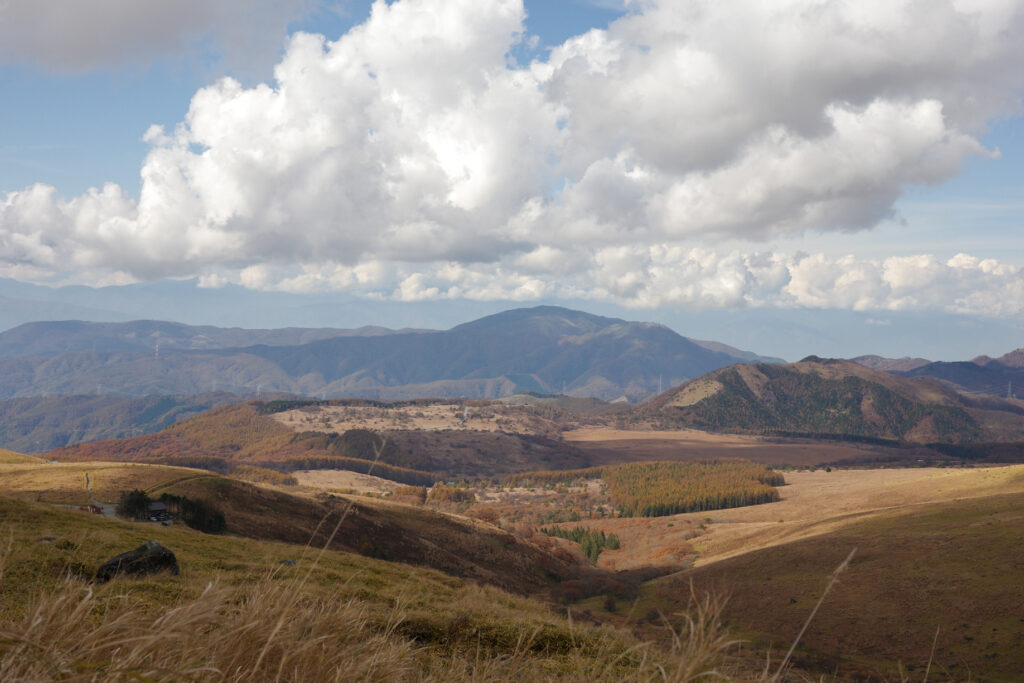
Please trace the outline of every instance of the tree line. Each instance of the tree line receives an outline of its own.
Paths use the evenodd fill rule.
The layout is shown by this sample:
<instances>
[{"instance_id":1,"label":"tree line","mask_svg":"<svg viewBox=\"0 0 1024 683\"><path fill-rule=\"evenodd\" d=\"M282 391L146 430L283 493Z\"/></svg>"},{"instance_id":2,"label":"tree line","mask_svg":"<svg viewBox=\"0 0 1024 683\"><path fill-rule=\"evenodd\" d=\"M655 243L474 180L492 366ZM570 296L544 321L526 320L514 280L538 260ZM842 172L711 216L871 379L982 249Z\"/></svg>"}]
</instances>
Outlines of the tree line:
<instances>
[{"instance_id":1,"label":"tree line","mask_svg":"<svg viewBox=\"0 0 1024 683\"><path fill-rule=\"evenodd\" d=\"M608 486L608 494L621 517L652 517L736 507L778 501L779 493L774 487L786 483L782 474L773 472L764 466L744 461L716 461L712 462L659 462L633 463L605 468L602 478Z\"/></svg>"},{"instance_id":2,"label":"tree line","mask_svg":"<svg viewBox=\"0 0 1024 683\"><path fill-rule=\"evenodd\" d=\"M164 492L158 500L167 506L168 512L180 519L188 526L205 533L218 534L226 531L226 519L220 510L206 502ZM149 505L155 501L143 490L122 491L117 508L117 514L134 519L147 519L149 515Z\"/></svg>"},{"instance_id":3,"label":"tree line","mask_svg":"<svg viewBox=\"0 0 1024 683\"><path fill-rule=\"evenodd\" d=\"M562 538L573 541L579 544L585 556L594 563L604 548L617 549L621 546L619 539L615 534L605 534L605 532L578 526L571 529L566 529L559 527L542 527L540 531L549 536Z\"/></svg>"}]
</instances>

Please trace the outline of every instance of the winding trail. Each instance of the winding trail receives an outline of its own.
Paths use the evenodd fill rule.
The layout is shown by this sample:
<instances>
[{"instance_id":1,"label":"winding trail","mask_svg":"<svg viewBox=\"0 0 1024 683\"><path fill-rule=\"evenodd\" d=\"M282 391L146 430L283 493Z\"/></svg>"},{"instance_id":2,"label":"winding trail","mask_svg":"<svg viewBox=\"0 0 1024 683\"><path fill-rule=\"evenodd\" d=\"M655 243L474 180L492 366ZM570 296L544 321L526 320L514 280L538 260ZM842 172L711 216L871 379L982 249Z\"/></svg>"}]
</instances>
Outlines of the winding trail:
<instances>
[{"instance_id":1,"label":"winding trail","mask_svg":"<svg viewBox=\"0 0 1024 683\"><path fill-rule=\"evenodd\" d=\"M91 484L91 476L87 471L85 474L87 492L89 497L90 504L101 511L102 516L113 518L116 517L116 505L111 503L103 503L97 500L94 495Z\"/></svg>"}]
</instances>

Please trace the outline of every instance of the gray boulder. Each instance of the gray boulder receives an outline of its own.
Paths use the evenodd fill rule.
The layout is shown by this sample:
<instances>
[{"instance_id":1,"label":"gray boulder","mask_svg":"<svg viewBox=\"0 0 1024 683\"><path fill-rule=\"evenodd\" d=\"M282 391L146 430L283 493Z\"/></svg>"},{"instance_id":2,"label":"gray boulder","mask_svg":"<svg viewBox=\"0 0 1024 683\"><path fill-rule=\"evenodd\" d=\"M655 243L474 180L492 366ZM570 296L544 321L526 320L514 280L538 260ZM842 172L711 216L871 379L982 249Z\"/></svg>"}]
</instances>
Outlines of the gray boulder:
<instances>
[{"instance_id":1,"label":"gray boulder","mask_svg":"<svg viewBox=\"0 0 1024 683\"><path fill-rule=\"evenodd\" d=\"M97 571L94 580L100 583L104 583L121 574L136 576L144 576L168 570L172 575L178 575L180 571L177 560L173 552L155 541L150 540L133 550L118 555L105 562Z\"/></svg>"}]
</instances>

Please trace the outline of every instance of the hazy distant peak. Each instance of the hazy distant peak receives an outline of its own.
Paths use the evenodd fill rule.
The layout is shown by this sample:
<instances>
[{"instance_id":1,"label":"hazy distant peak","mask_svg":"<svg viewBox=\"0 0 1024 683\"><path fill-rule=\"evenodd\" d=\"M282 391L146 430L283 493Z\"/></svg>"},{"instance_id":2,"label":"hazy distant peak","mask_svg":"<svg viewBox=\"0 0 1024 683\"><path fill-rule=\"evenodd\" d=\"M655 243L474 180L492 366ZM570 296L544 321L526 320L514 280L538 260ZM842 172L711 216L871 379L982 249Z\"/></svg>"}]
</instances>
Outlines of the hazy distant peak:
<instances>
[{"instance_id":1,"label":"hazy distant peak","mask_svg":"<svg viewBox=\"0 0 1024 683\"><path fill-rule=\"evenodd\" d=\"M513 309L480 318L454 327L451 331L491 328L507 325L520 325L527 321L534 321L549 328L558 327L566 329L592 330L625 323L622 319L606 317L557 306L543 305L539 306Z\"/></svg>"},{"instance_id":2,"label":"hazy distant peak","mask_svg":"<svg viewBox=\"0 0 1024 683\"><path fill-rule=\"evenodd\" d=\"M981 365L986 365L993 362L996 362L1008 367L1020 368L1024 368L1024 348L1019 348L1009 352L998 358L993 358L986 356L981 356L971 361Z\"/></svg>"},{"instance_id":3,"label":"hazy distant peak","mask_svg":"<svg viewBox=\"0 0 1024 683\"><path fill-rule=\"evenodd\" d=\"M854 362L869 368L886 372L906 372L930 364L930 360L915 357L887 358L876 355L864 355L850 359Z\"/></svg>"}]
</instances>

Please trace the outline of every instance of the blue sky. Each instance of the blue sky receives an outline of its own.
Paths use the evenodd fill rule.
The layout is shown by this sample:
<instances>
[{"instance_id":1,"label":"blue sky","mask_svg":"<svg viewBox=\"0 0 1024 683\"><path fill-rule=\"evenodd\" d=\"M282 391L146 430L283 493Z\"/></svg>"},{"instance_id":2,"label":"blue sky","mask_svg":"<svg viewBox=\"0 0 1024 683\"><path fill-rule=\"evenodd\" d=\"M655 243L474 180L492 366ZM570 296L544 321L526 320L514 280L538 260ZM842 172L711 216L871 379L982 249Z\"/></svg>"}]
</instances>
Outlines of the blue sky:
<instances>
[{"instance_id":1,"label":"blue sky","mask_svg":"<svg viewBox=\"0 0 1024 683\"><path fill-rule=\"evenodd\" d=\"M852 3L796 0L702 4L670 0L623 3L576 0L400 0L386 4L310 0L140 3L130 12L120 0L98 0L57 19L29 0L13 0L0 26L0 278L46 285L131 286L173 278L199 283L194 296L229 285L260 292L410 304L505 306L557 301L623 311L630 317L665 321L718 312L846 311L861 326L865 316L958 316L1018 330L1024 319L1024 120L1021 116L1024 10L1018 2ZM294 39L300 30L323 39Z\"/></svg>"}]
</instances>

